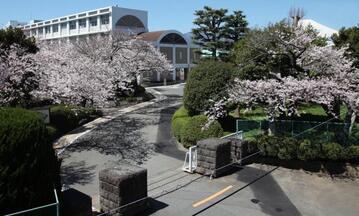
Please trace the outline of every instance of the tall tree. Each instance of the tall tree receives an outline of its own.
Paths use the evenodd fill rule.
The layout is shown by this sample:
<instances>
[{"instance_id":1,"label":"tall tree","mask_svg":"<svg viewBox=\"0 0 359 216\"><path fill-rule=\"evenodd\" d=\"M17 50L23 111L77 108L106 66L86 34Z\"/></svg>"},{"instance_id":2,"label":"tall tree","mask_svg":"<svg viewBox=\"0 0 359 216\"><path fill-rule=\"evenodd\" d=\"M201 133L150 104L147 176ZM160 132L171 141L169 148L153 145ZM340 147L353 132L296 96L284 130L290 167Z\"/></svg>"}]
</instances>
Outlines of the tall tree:
<instances>
[{"instance_id":1,"label":"tall tree","mask_svg":"<svg viewBox=\"0 0 359 216\"><path fill-rule=\"evenodd\" d=\"M45 43L40 46L40 50L36 55L36 59L39 63L42 76L40 83L41 90L37 96L46 98L49 97L53 99L58 103L78 104L84 106L96 106L101 107L107 105L110 98L114 97L118 89L128 90L132 90L130 84L136 80L138 76L147 71L154 71L163 72L171 70L171 66L163 55L150 44L125 35L115 33L106 39L102 37L95 37L75 43L47 44Z\"/></svg>"},{"instance_id":2,"label":"tall tree","mask_svg":"<svg viewBox=\"0 0 359 216\"><path fill-rule=\"evenodd\" d=\"M20 106L27 107L30 103L33 98L33 92L38 89L39 85L38 79L40 78L37 69L38 67L36 62L33 57L33 54L28 53L22 48L18 45L11 45L8 49L4 49L0 48L0 105Z\"/></svg>"},{"instance_id":3,"label":"tall tree","mask_svg":"<svg viewBox=\"0 0 359 216\"><path fill-rule=\"evenodd\" d=\"M348 46L348 52L345 54L354 58L354 66L358 68L359 68L359 23L358 25L350 28L344 28L340 29L339 34L335 34L331 37L336 47L340 48L341 47Z\"/></svg>"},{"instance_id":4,"label":"tall tree","mask_svg":"<svg viewBox=\"0 0 359 216\"><path fill-rule=\"evenodd\" d=\"M254 49L258 49L258 52L266 56L270 59L279 56L287 56L291 63L293 69L286 74L271 72L268 77L252 81L236 79L235 84L229 88L228 92L229 96L228 100L233 103L244 104L249 107L258 104L265 105L269 118L272 120L279 115L289 115L297 113L298 104L311 102L322 105L326 110L328 114L337 117L340 115L340 104L344 103L347 107L351 116L351 125L353 125L356 116L359 111L359 91L358 87L359 79L359 70L352 66L353 61L345 56L346 48L337 49L331 46L318 46L317 42L317 35L305 28L300 26L296 27L288 27L289 32L275 31L270 31L269 37L263 37L257 34L251 35L255 39L256 43L252 43ZM221 116L217 112L223 111L223 101L219 101L214 108L209 110L209 116ZM269 43L265 43L267 39L271 39ZM257 39L265 39L265 41Z\"/></svg>"},{"instance_id":5,"label":"tall tree","mask_svg":"<svg viewBox=\"0 0 359 216\"><path fill-rule=\"evenodd\" d=\"M0 29L0 49L5 50L9 49L13 45L17 45L21 48L26 52L35 53L38 49L36 45L36 43L35 38L26 36L21 29L9 27L9 28L4 29Z\"/></svg>"},{"instance_id":6,"label":"tall tree","mask_svg":"<svg viewBox=\"0 0 359 216\"><path fill-rule=\"evenodd\" d=\"M225 24L226 38L227 39L228 49L229 49L233 48L234 44L238 41L244 38L245 35L248 30L248 23L246 19L246 17L243 12L243 11L238 10L240 11L234 11L233 14L227 16L227 19Z\"/></svg>"},{"instance_id":7,"label":"tall tree","mask_svg":"<svg viewBox=\"0 0 359 216\"><path fill-rule=\"evenodd\" d=\"M196 26L192 31L194 41L199 45L205 49L211 52L211 56L214 58L217 58L219 52L225 48L225 39L227 34L225 25L227 20L227 14L228 10L224 9L214 9L210 7L205 6L203 10L194 11L196 18L193 22ZM201 54L206 54L205 52Z\"/></svg>"},{"instance_id":8,"label":"tall tree","mask_svg":"<svg viewBox=\"0 0 359 216\"><path fill-rule=\"evenodd\" d=\"M203 10L199 10L195 12L196 19L193 21L196 26L192 31L194 41L199 45L205 50L210 52L210 56L214 58L221 57L223 58L228 56L229 52L233 47L235 43L243 38L246 33L248 29L248 23L245 16L243 12L239 10L232 13L234 14L227 15L228 10L224 9L214 9L210 7L205 6ZM201 52L205 55L208 55L208 52Z\"/></svg>"}]
</instances>

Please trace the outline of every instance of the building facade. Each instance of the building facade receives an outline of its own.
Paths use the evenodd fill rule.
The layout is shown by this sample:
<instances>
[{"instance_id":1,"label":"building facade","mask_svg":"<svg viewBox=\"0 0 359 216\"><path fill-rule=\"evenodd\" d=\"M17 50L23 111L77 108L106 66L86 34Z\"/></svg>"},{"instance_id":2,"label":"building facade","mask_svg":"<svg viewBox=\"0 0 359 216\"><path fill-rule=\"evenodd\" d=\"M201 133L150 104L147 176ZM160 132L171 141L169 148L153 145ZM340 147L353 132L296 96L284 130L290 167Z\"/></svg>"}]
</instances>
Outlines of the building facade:
<instances>
[{"instance_id":1,"label":"building facade","mask_svg":"<svg viewBox=\"0 0 359 216\"><path fill-rule=\"evenodd\" d=\"M47 20L35 20L25 25L17 25L16 27L21 28L27 36L34 37L39 40L46 40L55 41L61 39L66 39L70 41L85 38L91 35L99 35L108 33L114 31L135 35L140 39L150 42L164 54L173 65L173 70L166 79L172 81L185 80L194 63L200 57L194 52L197 48L190 39L180 32L173 30L158 31L154 32L149 32L148 23L148 13L147 11L110 6L110 7L101 8L97 9ZM162 81L164 77L154 71L146 76L152 81ZM13 20L13 23L20 23Z\"/></svg>"}]
</instances>

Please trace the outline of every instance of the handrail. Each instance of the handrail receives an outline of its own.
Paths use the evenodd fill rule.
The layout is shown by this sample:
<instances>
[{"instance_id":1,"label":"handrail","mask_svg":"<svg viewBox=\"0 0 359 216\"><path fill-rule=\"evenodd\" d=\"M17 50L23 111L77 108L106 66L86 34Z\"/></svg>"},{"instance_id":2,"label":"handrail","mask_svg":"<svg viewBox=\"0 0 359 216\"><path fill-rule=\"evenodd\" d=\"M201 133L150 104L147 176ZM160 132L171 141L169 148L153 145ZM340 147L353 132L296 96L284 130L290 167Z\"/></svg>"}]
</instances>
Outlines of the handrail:
<instances>
[{"instance_id":1,"label":"handrail","mask_svg":"<svg viewBox=\"0 0 359 216\"><path fill-rule=\"evenodd\" d=\"M54 194L56 202L56 203L47 204L47 205L40 206L33 208L17 212L11 213L4 216L13 216L21 214L26 213L37 210L42 209L49 207L54 206L56 205L57 207L56 208L56 212L57 216L61 216L60 215L59 203L57 193L55 188L54 190Z\"/></svg>"}]
</instances>

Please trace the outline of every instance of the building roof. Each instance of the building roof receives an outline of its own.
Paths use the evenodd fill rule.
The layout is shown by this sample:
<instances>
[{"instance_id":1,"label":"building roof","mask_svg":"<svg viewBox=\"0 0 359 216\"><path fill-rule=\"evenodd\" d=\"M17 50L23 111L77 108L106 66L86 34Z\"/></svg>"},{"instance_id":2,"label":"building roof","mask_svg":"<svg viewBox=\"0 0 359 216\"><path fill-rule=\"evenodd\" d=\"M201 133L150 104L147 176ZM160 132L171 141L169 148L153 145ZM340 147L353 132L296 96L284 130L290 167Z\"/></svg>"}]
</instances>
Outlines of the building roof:
<instances>
[{"instance_id":1,"label":"building roof","mask_svg":"<svg viewBox=\"0 0 359 216\"><path fill-rule=\"evenodd\" d=\"M138 38L145 41L149 41L153 42L154 41L158 41L162 35L166 32L168 32L167 30L163 30L161 31L156 31L143 33L139 35L138 34Z\"/></svg>"},{"instance_id":2,"label":"building roof","mask_svg":"<svg viewBox=\"0 0 359 216\"><path fill-rule=\"evenodd\" d=\"M330 38L334 33L338 33L338 31L329 27L319 23L313 20L309 19L304 19L299 21L299 23L305 27L310 25L311 26L316 30L318 31L319 35L320 36L324 37L328 37Z\"/></svg>"}]
</instances>

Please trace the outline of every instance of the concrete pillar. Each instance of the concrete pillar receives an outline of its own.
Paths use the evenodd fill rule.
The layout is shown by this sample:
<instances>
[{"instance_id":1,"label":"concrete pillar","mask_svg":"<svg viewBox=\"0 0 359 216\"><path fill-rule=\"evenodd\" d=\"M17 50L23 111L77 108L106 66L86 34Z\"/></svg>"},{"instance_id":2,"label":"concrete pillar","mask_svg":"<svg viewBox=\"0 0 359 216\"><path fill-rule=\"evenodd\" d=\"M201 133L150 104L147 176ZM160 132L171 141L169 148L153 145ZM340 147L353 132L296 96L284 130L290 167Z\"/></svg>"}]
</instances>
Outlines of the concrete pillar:
<instances>
[{"instance_id":1,"label":"concrete pillar","mask_svg":"<svg viewBox=\"0 0 359 216\"><path fill-rule=\"evenodd\" d=\"M100 17L102 16L98 15L97 17L97 21L99 30L101 30L101 26L102 26Z\"/></svg>"},{"instance_id":2,"label":"concrete pillar","mask_svg":"<svg viewBox=\"0 0 359 216\"><path fill-rule=\"evenodd\" d=\"M101 170L99 174L100 190L100 207L102 212L107 212L113 209L118 209L120 210L111 213L111 215L138 215L147 208L147 170L140 167L127 164L122 164L117 167Z\"/></svg>"},{"instance_id":3,"label":"concrete pillar","mask_svg":"<svg viewBox=\"0 0 359 216\"><path fill-rule=\"evenodd\" d=\"M68 20L67 25L68 37L70 34L70 20L69 22Z\"/></svg>"},{"instance_id":4,"label":"concrete pillar","mask_svg":"<svg viewBox=\"0 0 359 216\"><path fill-rule=\"evenodd\" d=\"M91 18L87 17L86 20L86 25L88 34L90 31L90 20L89 19Z\"/></svg>"},{"instance_id":5,"label":"concrete pillar","mask_svg":"<svg viewBox=\"0 0 359 216\"><path fill-rule=\"evenodd\" d=\"M172 49L173 55L173 67L174 65L173 70L173 81L177 80L176 79L176 64L177 66L176 57L176 47L177 46L173 45L173 51Z\"/></svg>"},{"instance_id":6,"label":"concrete pillar","mask_svg":"<svg viewBox=\"0 0 359 216\"><path fill-rule=\"evenodd\" d=\"M226 165L230 164L231 160L231 142L230 140L215 138L211 138L203 140L197 142L197 165L196 172L200 173L204 175L209 175L215 177L217 177L230 169L232 167Z\"/></svg>"},{"instance_id":7,"label":"concrete pillar","mask_svg":"<svg viewBox=\"0 0 359 216\"><path fill-rule=\"evenodd\" d=\"M75 20L76 24L77 35L78 34L80 33L79 20Z\"/></svg>"}]
</instances>

